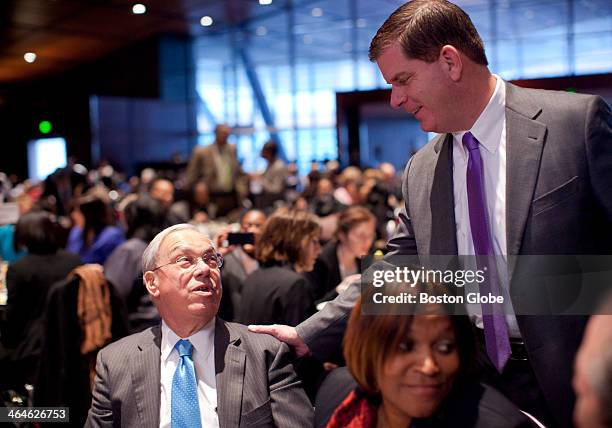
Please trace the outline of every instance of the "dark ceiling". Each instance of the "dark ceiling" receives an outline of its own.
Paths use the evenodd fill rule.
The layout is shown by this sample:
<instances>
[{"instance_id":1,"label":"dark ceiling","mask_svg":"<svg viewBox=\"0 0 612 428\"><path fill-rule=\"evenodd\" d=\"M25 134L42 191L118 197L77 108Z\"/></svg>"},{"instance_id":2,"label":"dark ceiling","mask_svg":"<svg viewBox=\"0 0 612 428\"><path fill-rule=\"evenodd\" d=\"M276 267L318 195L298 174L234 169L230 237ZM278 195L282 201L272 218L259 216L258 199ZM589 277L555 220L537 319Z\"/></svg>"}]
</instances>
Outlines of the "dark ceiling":
<instances>
[{"instance_id":1,"label":"dark ceiling","mask_svg":"<svg viewBox=\"0 0 612 428\"><path fill-rule=\"evenodd\" d=\"M25 80L65 70L100 57L119 48L159 33L174 33L198 35L208 31L199 24L200 18L206 14L215 17L214 31L218 32L232 23L239 24L255 15L279 13L279 6L274 4L263 7L253 0L142 0L148 9L145 15L132 14L132 5L137 1L119 0L1 0L0 5L0 82ZM37 59L32 65L23 60L26 52L36 52Z\"/></svg>"},{"instance_id":2,"label":"dark ceiling","mask_svg":"<svg viewBox=\"0 0 612 428\"><path fill-rule=\"evenodd\" d=\"M298 60L307 62L337 60L341 55L354 52L356 58L367 60L367 46L376 29L403 0L274 0L268 5L260 5L258 0L139 0L148 7L145 15L133 15L132 7L136 0L0 0L0 83L20 81L58 73L101 57L120 48L159 33L189 34L196 37L195 53L198 58L227 56L221 42L230 27L241 27L237 43L248 42L253 60L269 63L286 60L289 38L294 35L297 41L294 53ZM586 37L607 37L612 27L612 0L456 0L458 4L469 13L487 44L496 39L501 44L514 43L537 47L536 39L540 42L565 34L582 34ZM200 18L206 14L215 19L213 27L200 26ZM24 60L25 52L36 52L37 60L31 65ZM293 21L287 18L287 5L294 5ZM602 46L602 59L610 48ZM198 37L217 33L220 37ZM350 33L354 25L358 32ZM246 33L249 39L241 39Z\"/></svg>"}]
</instances>

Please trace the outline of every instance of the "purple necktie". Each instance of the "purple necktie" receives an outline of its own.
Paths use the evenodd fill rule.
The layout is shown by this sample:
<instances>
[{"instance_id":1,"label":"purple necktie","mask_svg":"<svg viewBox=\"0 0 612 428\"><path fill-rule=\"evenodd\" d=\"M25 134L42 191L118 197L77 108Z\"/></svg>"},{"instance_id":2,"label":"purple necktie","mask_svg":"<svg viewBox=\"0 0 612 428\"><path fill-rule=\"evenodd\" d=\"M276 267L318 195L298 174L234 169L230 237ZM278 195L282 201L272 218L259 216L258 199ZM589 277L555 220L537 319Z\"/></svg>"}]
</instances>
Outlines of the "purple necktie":
<instances>
[{"instance_id":1,"label":"purple necktie","mask_svg":"<svg viewBox=\"0 0 612 428\"><path fill-rule=\"evenodd\" d=\"M501 296L498 281L497 271L488 219L483 178L483 167L479 149L479 141L468 131L464 135L462 140L469 153L466 177L470 224L475 253L479 269L487 268L489 280L485 280L480 286L481 295L491 293L496 296ZM489 357L497 369L501 373L511 353L507 326L502 305L482 303L483 320L486 350Z\"/></svg>"}]
</instances>

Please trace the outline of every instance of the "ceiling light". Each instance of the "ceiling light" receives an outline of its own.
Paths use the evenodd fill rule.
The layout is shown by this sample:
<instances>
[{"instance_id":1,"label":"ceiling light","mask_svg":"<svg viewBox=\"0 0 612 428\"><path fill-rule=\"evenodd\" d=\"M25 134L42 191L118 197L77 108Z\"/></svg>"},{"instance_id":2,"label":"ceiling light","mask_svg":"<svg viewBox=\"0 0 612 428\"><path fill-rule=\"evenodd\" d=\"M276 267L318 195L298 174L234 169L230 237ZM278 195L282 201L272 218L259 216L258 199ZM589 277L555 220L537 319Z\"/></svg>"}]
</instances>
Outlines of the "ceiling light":
<instances>
[{"instance_id":1,"label":"ceiling light","mask_svg":"<svg viewBox=\"0 0 612 428\"><path fill-rule=\"evenodd\" d=\"M319 17L323 15L323 12L321 8L317 7L316 7L312 9L311 14L314 17Z\"/></svg>"},{"instance_id":2,"label":"ceiling light","mask_svg":"<svg viewBox=\"0 0 612 428\"><path fill-rule=\"evenodd\" d=\"M208 16L203 16L200 21L200 24L205 27L211 26L213 24L213 20L212 17Z\"/></svg>"},{"instance_id":3,"label":"ceiling light","mask_svg":"<svg viewBox=\"0 0 612 428\"><path fill-rule=\"evenodd\" d=\"M133 5L132 10L133 14L139 15L142 14L146 13L146 7L145 5L140 3L137 3Z\"/></svg>"},{"instance_id":4,"label":"ceiling light","mask_svg":"<svg viewBox=\"0 0 612 428\"><path fill-rule=\"evenodd\" d=\"M37 57L37 56L35 53L31 52L28 52L24 54L24 60L29 63L34 63Z\"/></svg>"},{"instance_id":5,"label":"ceiling light","mask_svg":"<svg viewBox=\"0 0 612 428\"><path fill-rule=\"evenodd\" d=\"M259 36L265 36L267 33L267 28L264 26L258 26L256 30L256 34Z\"/></svg>"},{"instance_id":6,"label":"ceiling light","mask_svg":"<svg viewBox=\"0 0 612 428\"><path fill-rule=\"evenodd\" d=\"M262 5L268 5L272 3L272 0L259 0L259 4Z\"/></svg>"},{"instance_id":7,"label":"ceiling light","mask_svg":"<svg viewBox=\"0 0 612 428\"><path fill-rule=\"evenodd\" d=\"M360 18L356 20L356 26L359 28L363 28L367 25L367 21L365 19L361 18Z\"/></svg>"}]
</instances>

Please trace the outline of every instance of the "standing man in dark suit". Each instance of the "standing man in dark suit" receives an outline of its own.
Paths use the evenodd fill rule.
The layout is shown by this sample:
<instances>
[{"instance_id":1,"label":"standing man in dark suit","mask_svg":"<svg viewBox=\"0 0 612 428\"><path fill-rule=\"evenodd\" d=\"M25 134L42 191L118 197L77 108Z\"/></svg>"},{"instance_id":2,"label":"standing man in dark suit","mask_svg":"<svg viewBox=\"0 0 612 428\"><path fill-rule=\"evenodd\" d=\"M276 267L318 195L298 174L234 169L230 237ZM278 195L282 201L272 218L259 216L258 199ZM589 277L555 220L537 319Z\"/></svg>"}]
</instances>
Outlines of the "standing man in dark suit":
<instances>
[{"instance_id":1,"label":"standing man in dark suit","mask_svg":"<svg viewBox=\"0 0 612 428\"><path fill-rule=\"evenodd\" d=\"M404 174L403 193L405 203L396 232L387 245L391 255L493 255L506 262L507 269L499 269L502 293L513 297L513 276L516 266L511 255L612 254L612 192L612 118L609 106L599 97L519 88L490 73L482 41L467 14L453 4L443 0L415 0L400 6L380 28L370 47L370 58L377 63L386 81L392 85L391 105L412 114L420 123L423 131L440 133L410 159ZM517 315L513 310L516 300L507 298L503 316L487 326L478 310L470 313L480 331L484 357L498 385L523 410L531 410L551 425L570 426L574 398L570 386L572 362L584 329L585 317ZM322 359L339 346L348 313L359 293L359 287L350 287L345 293L295 330L282 327L253 329L271 333L295 346L299 353L310 352Z\"/></svg>"},{"instance_id":2,"label":"standing man in dark suit","mask_svg":"<svg viewBox=\"0 0 612 428\"><path fill-rule=\"evenodd\" d=\"M242 326L225 322L216 317L221 296L220 269L223 260L208 237L191 225L180 224L164 230L153 239L143 254L143 268L145 285L160 313L162 325L125 338L106 347L98 355L92 404L86 426L199 427L312 427L313 410L289 361L288 347L273 338L250 333Z\"/></svg>"},{"instance_id":3,"label":"standing man in dark suit","mask_svg":"<svg viewBox=\"0 0 612 428\"><path fill-rule=\"evenodd\" d=\"M244 175L238 161L236 146L227 142L231 132L231 128L225 124L215 126L215 142L206 146L198 146L194 148L186 171L188 183L192 184L201 179L205 181L210 190L211 202L216 206L215 217L222 217L239 207L239 198L246 196L245 189L240 188Z\"/></svg>"}]
</instances>

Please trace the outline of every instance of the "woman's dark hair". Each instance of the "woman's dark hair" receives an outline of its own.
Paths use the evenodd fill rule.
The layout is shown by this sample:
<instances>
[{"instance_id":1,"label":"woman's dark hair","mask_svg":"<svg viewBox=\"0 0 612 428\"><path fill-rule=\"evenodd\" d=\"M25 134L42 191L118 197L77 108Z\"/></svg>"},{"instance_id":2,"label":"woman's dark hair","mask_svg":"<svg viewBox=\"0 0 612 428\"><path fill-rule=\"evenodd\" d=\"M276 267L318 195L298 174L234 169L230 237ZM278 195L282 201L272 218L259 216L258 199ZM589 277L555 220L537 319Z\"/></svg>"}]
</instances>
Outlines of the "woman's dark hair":
<instances>
[{"instance_id":1,"label":"woman's dark hair","mask_svg":"<svg viewBox=\"0 0 612 428\"><path fill-rule=\"evenodd\" d=\"M83 197L79 200L79 208L83 215L85 220L85 224L83 232L83 238L85 243L85 247L89 247L97 235L106 227L114 224L114 218L112 209L109 204L97 195L92 193Z\"/></svg>"},{"instance_id":2,"label":"woman's dark hair","mask_svg":"<svg viewBox=\"0 0 612 428\"><path fill-rule=\"evenodd\" d=\"M263 265L278 262L286 262L292 264L300 264L304 262L304 249L303 247L305 238L319 237L321 229L316 217L312 214L307 212L280 208L271 215L266 222L263 229L262 234L256 246L256 257Z\"/></svg>"},{"instance_id":3,"label":"woman's dark hair","mask_svg":"<svg viewBox=\"0 0 612 428\"><path fill-rule=\"evenodd\" d=\"M59 249L58 232L58 226L49 213L42 211L34 211L25 214L20 217L16 225L14 239L16 248L26 247L30 254L54 254Z\"/></svg>"},{"instance_id":4,"label":"woman's dark hair","mask_svg":"<svg viewBox=\"0 0 612 428\"><path fill-rule=\"evenodd\" d=\"M384 290L384 294L397 297L404 293L416 296L418 301L419 294L425 292L432 296L440 296L444 286L438 284L421 282L409 287L404 284L386 284L383 288L367 287L351 313L343 343L343 350L347 367L361 388L371 393L377 393L380 389L377 383L377 376L387 359L395 354L399 348L400 343L408 338L414 317L431 312L448 315L455 333L455 340L459 355L460 367L455 382L461 382L470 378L475 369L475 339L472 324L467 315L453 315L458 309L449 304L387 304L378 308L375 314L368 313L369 309L364 312L364 304L373 301L373 295Z\"/></svg>"},{"instance_id":5,"label":"woman's dark hair","mask_svg":"<svg viewBox=\"0 0 612 428\"><path fill-rule=\"evenodd\" d=\"M137 238L147 243L149 243L163 228L166 215L166 210L160 202L144 193L126 206L124 210L124 217L128 226L126 236L129 238Z\"/></svg>"}]
</instances>

